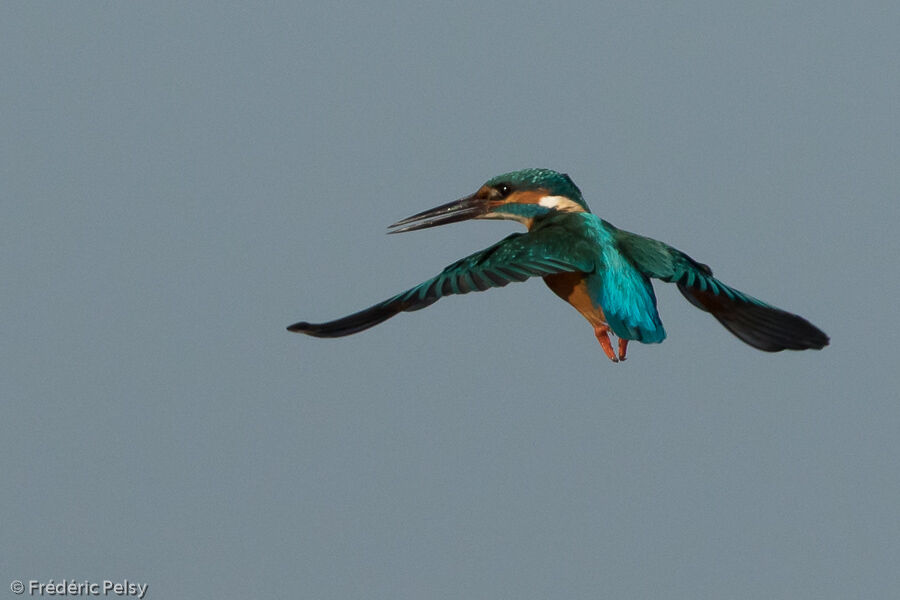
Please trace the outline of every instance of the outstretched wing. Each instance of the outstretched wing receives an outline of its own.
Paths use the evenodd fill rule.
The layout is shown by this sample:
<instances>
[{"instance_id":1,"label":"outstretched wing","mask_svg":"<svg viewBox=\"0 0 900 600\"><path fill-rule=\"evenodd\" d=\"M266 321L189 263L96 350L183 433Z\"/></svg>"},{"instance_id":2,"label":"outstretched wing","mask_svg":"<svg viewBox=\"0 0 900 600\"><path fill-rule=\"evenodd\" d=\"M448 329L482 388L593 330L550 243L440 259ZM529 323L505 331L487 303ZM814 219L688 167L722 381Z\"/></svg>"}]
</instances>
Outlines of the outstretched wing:
<instances>
[{"instance_id":1,"label":"outstretched wing","mask_svg":"<svg viewBox=\"0 0 900 600\"><path fill-rule=\"evenodd\" d=\"M656 240L619 230L616 235L618 245L623 254L645 275L677 284L680 291L694 306L710 313L733 334L746 343L761 350L772 352L784 350L820 349L829 343L828 336L804 318L772 306L724 284L712 276L712 271L707 265L699 263L680 251Z\"/></svg>"},{"instance_id":2,"label":"outstretched wing","mask_svg":"<svg viewBox=\"0 0 900 600\"><path fill-rule=\"evenodd\" d=\"M301 322L289 326L288 330L318 337L341 337L362 331L380 323L401 312L415 311L429 306L444 296L485 290L536 277L565 272L594 270L592 254L585 250L572 249L565 244L563 236L552 228L524 234L516 233L485 249L451 264L436 276L408 290L374 306L340 319L320 324Z\"/></svg>"}]
</instances>

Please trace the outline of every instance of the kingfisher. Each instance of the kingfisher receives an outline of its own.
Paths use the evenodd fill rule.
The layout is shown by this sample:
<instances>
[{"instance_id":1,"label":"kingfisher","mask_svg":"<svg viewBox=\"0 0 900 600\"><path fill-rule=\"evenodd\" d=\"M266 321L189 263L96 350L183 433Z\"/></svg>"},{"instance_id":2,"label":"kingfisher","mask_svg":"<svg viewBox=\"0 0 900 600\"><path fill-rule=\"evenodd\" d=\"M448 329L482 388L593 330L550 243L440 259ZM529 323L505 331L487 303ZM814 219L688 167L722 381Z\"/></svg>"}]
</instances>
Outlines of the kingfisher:
<instances>
[{"instance_id":1,"label":"kingfisher","mask_svg":"<svg viewBox=\"0 0 900 600\"><path fill-rule=\"evenodd\" d=\"M389 233L408 232L471 219L506 219L521 222L527 229L527 233L514 233L483 250L452 263L431 279L364 310L336 320L315 324L302 321L289 326L287 330L323 338L346 336L366 330L402 312L421 310L445 296L486 290L539 276L558 297L568 302L587 320L607 357L615 363L625 360L629 340L653 345L666 339L651 279L675 283L683 296L694 306L713 315L731 333L750 346L768 352L791 350L820 349L829 344L829 337L806 319L775 307L716 280L708 266L665 243L617 228L591 212L578 187L568 175L549 169L530 168L499 175L487 181L473 194L390 224Z\"/></svg>"}]
</instances>

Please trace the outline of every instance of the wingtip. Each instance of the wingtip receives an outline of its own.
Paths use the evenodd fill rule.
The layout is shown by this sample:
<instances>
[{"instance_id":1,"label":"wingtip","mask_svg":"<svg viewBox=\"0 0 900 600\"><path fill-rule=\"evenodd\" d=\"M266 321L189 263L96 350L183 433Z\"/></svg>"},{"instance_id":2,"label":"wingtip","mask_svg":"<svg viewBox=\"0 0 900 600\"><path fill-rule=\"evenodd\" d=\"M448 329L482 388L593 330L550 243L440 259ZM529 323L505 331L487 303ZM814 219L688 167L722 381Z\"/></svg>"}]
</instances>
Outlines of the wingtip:
<instances>
[{"instance_id":1,"label":"wingtip","mask_svg":"<svg viewBox=\"0 0 900 600\"><path fill-rule=\"evenodd\" d=\"M829 336L819 329L817 333L821 335L815 337L810 343L809 349L820 350L830 345L831 340Z\"/></svg>"}]
</instances>

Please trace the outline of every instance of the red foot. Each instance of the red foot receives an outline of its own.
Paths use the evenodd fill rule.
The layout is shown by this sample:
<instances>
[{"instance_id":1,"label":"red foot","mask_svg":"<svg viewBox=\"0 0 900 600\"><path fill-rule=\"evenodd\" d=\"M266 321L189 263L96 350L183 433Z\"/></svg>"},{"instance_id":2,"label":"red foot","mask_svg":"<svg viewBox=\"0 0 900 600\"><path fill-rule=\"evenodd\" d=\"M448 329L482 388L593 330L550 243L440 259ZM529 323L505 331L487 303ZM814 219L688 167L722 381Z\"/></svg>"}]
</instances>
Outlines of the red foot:
<instances>
[{"instance_id":1,"label":"red foot","mask_svg":"<svg viewBox=\"0 0 900 600\"><path fill-rule=\"evenodd\" d=\"M619 362L620 359L617 357L613 349L609 334L610 328L604 324L599 326L595 326L594 331L596 337L602 348L609 359L613 362ZM621 339L620 342L620 352L624 360L624 354L622 354L621 345Z\"/></svg>"},{"instance_id":2,"label":"red foot","mask_svg":"<svg viewBox=\"0 0 900 600\"><path fill-rule=\"evenodd\" d=\"M618 341L618 357L620 361L626 360L626 355L628 340L620 338Z\"/></svg>"}]
</instances>

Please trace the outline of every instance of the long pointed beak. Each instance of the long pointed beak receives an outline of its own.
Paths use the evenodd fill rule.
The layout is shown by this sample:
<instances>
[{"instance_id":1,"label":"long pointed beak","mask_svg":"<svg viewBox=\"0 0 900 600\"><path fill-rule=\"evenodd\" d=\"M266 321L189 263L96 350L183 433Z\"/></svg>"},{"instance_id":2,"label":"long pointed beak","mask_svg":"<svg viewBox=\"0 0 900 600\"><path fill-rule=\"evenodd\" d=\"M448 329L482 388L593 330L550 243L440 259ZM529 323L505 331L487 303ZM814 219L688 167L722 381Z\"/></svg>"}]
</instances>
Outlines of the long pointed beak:
<instances>
[{"instance_id":1,"label":"long pointed beak","mask_svg":"<svg viewBox=\"0 0 900 600\"><path fill-rule=\"evenodd\" d=\"M401 220L389 226L390 234L412 231L472 219L484 214L489 210L488 201L473 195L422 212Z\"/></svg>"}]
</instances>

